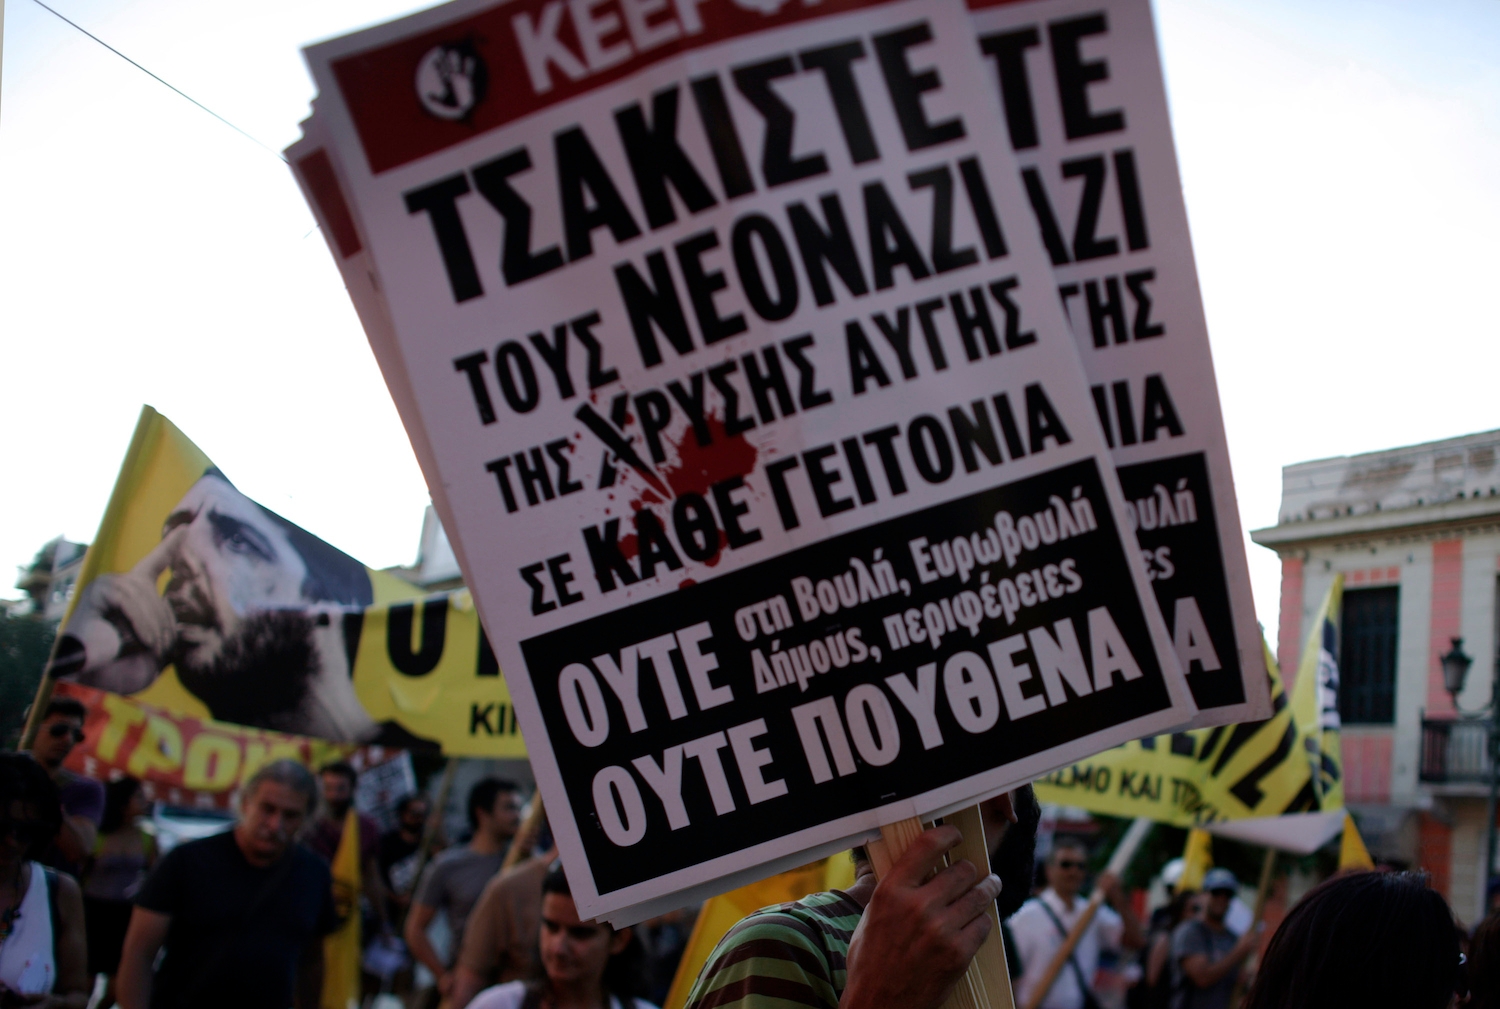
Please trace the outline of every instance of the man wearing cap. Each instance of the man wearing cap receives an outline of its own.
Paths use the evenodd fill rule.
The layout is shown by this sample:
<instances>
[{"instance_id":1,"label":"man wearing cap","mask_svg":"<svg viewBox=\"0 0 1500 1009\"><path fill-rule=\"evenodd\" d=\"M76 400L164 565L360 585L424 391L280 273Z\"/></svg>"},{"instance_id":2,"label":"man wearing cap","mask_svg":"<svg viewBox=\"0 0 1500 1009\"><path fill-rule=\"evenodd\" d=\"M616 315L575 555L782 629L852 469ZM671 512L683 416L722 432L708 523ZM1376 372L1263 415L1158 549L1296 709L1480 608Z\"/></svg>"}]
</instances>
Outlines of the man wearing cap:
<instances>
[{"instance_id":1,"label":"man wearing cap","mask_svg":"<svg viewBox=\"0 0 1500 1009\"><path fill-rule=\"evenodd\" d=\"M1241 964L1257 944L1260 930L1253 927L1238 937L1224 922L1238 889L1238 882L1232 873L1222 868L1213 868L1205 875L1203 889L1208 895L1202 917L1185 920L1173 933L1171 954L1173 987L1172 1009L1228 1009Z\"/></svg>"}]
</instances>

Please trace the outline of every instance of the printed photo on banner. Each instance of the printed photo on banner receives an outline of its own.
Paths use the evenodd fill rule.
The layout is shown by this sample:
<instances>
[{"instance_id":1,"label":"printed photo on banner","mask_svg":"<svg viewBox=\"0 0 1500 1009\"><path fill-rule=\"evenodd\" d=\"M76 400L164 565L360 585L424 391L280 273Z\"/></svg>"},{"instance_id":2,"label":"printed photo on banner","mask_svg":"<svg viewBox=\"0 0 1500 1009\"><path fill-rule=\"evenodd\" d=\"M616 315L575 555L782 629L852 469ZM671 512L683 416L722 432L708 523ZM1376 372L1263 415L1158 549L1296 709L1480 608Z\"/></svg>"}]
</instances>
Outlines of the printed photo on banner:
<instances>
[{"instance_id":1,"label":"printed photo on banner","mask_svg":"<svg viewBox=\"0 0 1500 1009\"><path fill-rule=\"evenodd\" d=\"M747 4L716 0L635 9L464 0L309 49L319 95L305 138L288 153L342 270L444 518L512 692L580 912L624 922L816 857L897 819L953 809L1118 742L1186 724L1196 711L1155 600L1017 166L994 126L1002 115L961 2Z\"/></svg>"},{"instance_id":2,"label":"printed photo on banner","mask_svg":"<svg viewBox=\"0 0 1500 1009\"><path fill-rule=\"evenodd\" d=\"M62 631L52 674L67 682L140 699L171 713L336 742L441 749L456 754L517 757L524 752L504 684L467 592L431 594L387 572L375 571L247 497L171 422L147 407L142 416L98 535L88 553Z\"/></svg>"}]
</instances>

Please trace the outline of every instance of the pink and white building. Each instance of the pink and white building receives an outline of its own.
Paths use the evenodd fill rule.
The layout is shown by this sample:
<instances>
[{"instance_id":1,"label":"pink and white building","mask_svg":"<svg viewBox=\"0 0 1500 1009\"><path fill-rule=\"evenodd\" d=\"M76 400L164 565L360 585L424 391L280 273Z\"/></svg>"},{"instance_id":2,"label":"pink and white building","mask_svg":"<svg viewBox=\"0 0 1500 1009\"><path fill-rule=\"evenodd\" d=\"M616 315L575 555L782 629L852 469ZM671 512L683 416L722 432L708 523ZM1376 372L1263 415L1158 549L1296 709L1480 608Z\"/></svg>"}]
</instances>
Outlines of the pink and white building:
<instances>
[{"instance_id":1,"label":"pink and white building","mask_svg":"<svg viewBox=\"0 0 1500 1009\"><path fill-rule=\"evenodd\" d=\"M1496 668L1500 559L1500 430L1360 455L1304 462L1285 467L1278 524L1250 533L1253 541L1276 552L1282 561L1281 617L1276 652L1282 670L1292 678L1311 620L1336 574L1344 574L1345 591L1340 622L1341 713L1346 796L1376 857L1426 869L1462 920L1474 922L1485 892L1486 800L1490 770L1483 724L1459 720L1444 684L1439 658L1457 637L1474 661L1457 705L1469 712L1489 705Z\"/></svg>"}]
</instances>

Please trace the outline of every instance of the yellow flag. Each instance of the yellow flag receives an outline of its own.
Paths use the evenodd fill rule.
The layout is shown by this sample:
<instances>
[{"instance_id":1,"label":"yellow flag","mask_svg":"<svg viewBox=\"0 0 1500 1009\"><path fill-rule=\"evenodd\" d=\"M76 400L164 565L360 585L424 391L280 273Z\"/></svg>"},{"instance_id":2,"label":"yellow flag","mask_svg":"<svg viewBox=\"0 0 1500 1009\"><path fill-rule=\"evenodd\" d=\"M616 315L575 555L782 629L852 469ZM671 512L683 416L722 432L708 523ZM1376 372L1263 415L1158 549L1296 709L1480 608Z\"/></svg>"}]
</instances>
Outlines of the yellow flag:
<instances>
[{"instance_id":1,"label":"yellow flag","mask_svg":"<svg viewBox=\"0 0 1500 1009\"><path fill-rule=\"evenodd\" d=\"M172 422L147 405L142 412L94 541L86 554L60 638L55 674L81 685L124 695L176 715L337 742L412 746L425 739L454 756L525 757L525 749L506 687L467 590L430 594L388 572L371 569L242 494Z\"/></svg>"},{"instance_id":2,"label":"yellow flag","mask_svg":"<svg viewBox=\"0 0 1500 1009\"><path fill-rule=\"evenodd\" d=\"M848 853L840 853L709 899L703 905L664 1003L664 1009L681 1009L709 955L726 933L745 916L760 908L799 900L811 893L849 887L854 883L853 862Z\"/></svg>"},{"instance_id":3,"label":"yellow flag","mask_svg":"<svg viewBox=\"0 0 1500 1009\"><path fill-rule=\"evenodd\" d=\"M1335 577L1312 623L1302 654L1292 700L1293 715L1303 735L1303 750L1310 765L1310 779L1319 801L1319 808L1325 810L1343 808L1344 802L1338 703L1339 689L1339 672L1336 658L1338 638L1337 620L1341 610L1343 574Z\"/></svg>"},{"instance_id":4,"label":"yellow flag","mask_svg":"<svg viewBox=\"0 0 1500 1009\"><path fill-rule=\"evenodd\" d=\"M1292 700L1288 700L1275 659L1263 643L1273 711L1266 721L1215 727L1133 741L1055 771L1035 783L1039 800L1121 817L1143 817L1179 826L1344 808L1338 704L1337 621L1342 596L1342 576L1338 576L1323 600L1307 639Z\"/></svg>"},{"instance_id":5,"label":"yellow flag","mask_svg":"<svg viewBox=\"0 0 1500 1009\"><path fill-rule=\"evenodd\" d=\"M1180 893L1196 891L1201 889L1205 875L1212 866L1212 856L1211 851L1212 837L1207 830L1194 828L1189 830L1183 856L1184 862L1183 871L1175 890Z\"/></svg>"},{"instance_id":6,"label":"yellow flag","mask_svg":"<svg viewBox=\"0 0 1500 1009\"><path fill-rule=\"evenodd\" d=\"M1369 870L1374 868L1374 863L1351 815L1346 812L1342 836L1338 866L1339 870L1360 869Z\"/></svg>"},{"instance_id":7,"label":"yellow flag","mask_svg":"<svg viewBox=\"0 0 1500 1009\"><path fill-rule=\"evenodd\" d=\"M352 805L345 817L342 836L331 865L334 906L343 921L338 929L324 939L324 973L321 1003L322 1009L353 1009L359 1004L360 984L361 923L358 898L361 891L360 829L357 814Z\"/></svg>"}]
</instances>

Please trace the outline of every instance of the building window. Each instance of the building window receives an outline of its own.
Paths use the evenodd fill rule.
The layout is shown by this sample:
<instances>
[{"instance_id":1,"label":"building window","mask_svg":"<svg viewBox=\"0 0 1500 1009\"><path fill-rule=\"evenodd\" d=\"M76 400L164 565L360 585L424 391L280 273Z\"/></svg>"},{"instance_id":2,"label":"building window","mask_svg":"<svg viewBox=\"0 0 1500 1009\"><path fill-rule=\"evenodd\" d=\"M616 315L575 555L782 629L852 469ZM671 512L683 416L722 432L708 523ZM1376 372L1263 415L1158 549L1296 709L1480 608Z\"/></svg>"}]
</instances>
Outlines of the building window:
<instances>
[{"instance_id":1,"label":"building window","mask_svg":"<svg viewBox=\"0 0 1500 1009\"><path fill-rule=\"evenodd\" d=\"M1399 588L1392 587L1345 591L1342 604L1339 708L1342 722L1346 724L1391 724L1394 720L1394 708L1399 610Z\"/></svg>"}]
</instances>

